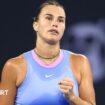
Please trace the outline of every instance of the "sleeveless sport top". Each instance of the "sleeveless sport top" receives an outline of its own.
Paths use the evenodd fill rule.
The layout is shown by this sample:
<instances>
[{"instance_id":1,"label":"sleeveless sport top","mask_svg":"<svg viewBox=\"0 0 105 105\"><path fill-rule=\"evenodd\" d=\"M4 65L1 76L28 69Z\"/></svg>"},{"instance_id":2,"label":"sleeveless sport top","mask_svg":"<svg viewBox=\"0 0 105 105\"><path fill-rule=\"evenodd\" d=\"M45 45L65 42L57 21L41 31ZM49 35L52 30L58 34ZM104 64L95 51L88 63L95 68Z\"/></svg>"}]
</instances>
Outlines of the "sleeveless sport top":
<instances>
[{"instance_id":1,"label":"sleeveless sport top","mask_svg":"<svg viewBox=\"0 0 105 105\"><path fill-rule=\"evenodd\" d=\"M70 67L70 52L66 50L60 50L60 54L58 58L51 64L46 64L41 61L37 56L34 51L35 50L32 50L25 53L24 54L25 60L26 58L27 66L27 72L24 80L20 86L18 87L17 92L15 103L15 105L71 105L66 98L64 94L60 91L60 86L59 88L58 82L65 77L69 77L72 81L73 79L74 85L73 90L75 94L76 95L78 96L79 95L78 90L78 84L76 78L75 78L73 73Z\"/></svg>"}]
</instances>

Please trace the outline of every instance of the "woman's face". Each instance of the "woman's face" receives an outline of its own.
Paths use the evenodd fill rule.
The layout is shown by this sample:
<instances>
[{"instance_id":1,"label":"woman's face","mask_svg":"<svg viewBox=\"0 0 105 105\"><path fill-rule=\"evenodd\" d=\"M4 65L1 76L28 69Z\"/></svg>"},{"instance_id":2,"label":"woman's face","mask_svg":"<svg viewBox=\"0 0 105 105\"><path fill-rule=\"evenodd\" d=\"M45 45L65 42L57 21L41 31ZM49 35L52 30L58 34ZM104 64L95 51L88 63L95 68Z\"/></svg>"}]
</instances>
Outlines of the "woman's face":
<instances>
[{"instance_id":1,"label":"woman's face","mask_svg":"<svg viewBox=\"0 0 105 105\"><path fill-rule=\"evenodd\" d=\"M37 39L40 38L40 39L49 43L53 43L51 44L59 42L63 35L65 28L65 18L66 18L64 9L62 7L53 5L48 5L46 6L42 9L40 13L37 21L36 22L35 21L33 25L35 32L36 30L37 35Z\"/></svg>"}]
</instances>

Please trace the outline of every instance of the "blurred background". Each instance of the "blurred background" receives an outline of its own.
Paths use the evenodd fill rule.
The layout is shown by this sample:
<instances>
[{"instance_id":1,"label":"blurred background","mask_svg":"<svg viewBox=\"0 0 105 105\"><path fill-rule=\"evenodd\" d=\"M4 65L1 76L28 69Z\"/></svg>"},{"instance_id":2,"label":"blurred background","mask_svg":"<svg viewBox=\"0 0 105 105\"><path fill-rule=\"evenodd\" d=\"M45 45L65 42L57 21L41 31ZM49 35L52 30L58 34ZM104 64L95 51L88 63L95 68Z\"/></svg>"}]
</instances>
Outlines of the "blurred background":
<instances>
[{"instance_id":1,"label":"blurred background","mask_svg":"<svg viewBox=\"0 0 105 105\"><path fill-rule=\"evenodd\" d=\"M64 5L66 12L67 16L67 20L66 29L62 40L61 41L61 48L69 50L76 53L80 53L86 55L88 58L90 62L92 68L94 84L95 91L96 97L96 101L97 105L105 105L105 100L104 102L105 94L105 44L105 0L57 0ZM17 56L22 53L29 50L33 49L35 45L35 41L36 37L35 38L35 33L32 28L32 24L34 15L35 15L35 11L40 4L41 3L45 1L46 0L0 0L0 73L5 63L9 58Z\"/></svg>"}]
</instances>

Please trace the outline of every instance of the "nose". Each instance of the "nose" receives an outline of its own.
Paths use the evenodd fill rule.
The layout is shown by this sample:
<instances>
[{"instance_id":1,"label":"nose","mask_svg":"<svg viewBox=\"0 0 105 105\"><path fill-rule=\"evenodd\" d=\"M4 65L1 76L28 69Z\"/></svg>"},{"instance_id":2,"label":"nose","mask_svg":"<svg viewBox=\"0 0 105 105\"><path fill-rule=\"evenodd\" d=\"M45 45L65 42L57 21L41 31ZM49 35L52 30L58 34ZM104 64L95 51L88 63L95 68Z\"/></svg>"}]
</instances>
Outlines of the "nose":
<instances>
[{"instance_id":1,"label":"nose","mask_svg":"<svg viewBox=\"0 0 105 105\"><path fill-rule=\"evenodd\" d=\"M58 24L56 20L55 20L53 21L52 22L52 26L54 27L58 27Z\"/></svg>"}]
</instances>

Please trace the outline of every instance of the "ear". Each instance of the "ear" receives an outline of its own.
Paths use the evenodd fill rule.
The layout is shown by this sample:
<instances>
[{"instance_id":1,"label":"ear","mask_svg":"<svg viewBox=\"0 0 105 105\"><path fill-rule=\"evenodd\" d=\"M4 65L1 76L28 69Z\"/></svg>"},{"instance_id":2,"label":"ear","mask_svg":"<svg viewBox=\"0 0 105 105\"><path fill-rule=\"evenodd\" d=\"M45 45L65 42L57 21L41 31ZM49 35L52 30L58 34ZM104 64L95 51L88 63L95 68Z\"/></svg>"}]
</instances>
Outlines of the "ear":
<instances>
[{"instance_id":1,"label":"ear","mask_svg":"<svg viewBox=\"0 0 105 105\"><path fill-rule=\"evenodd\" d=\"M35 20L33 23L33 28L37 33L38 29L38 24Z\"/></svg>"}]
</instances>

